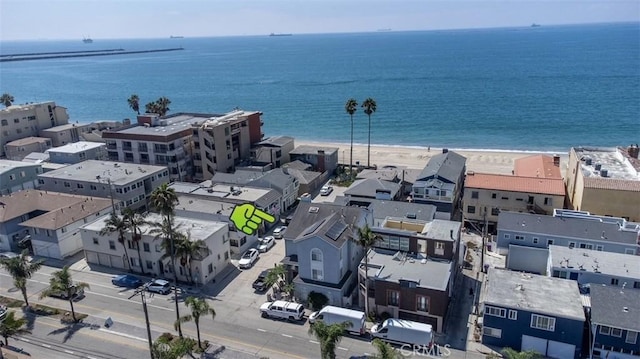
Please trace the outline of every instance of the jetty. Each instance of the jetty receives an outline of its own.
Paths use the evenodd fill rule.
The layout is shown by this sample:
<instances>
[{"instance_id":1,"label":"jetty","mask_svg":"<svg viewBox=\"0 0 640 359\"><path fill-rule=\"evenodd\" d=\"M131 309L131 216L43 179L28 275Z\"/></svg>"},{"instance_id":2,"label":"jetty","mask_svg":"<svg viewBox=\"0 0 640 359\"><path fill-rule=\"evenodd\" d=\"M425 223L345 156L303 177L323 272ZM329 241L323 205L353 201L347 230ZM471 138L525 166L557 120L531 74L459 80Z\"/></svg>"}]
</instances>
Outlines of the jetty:
<instances>
[{"instance_id":1,"label":"jetty","mask_svg":"<svg viewBox=\"0 0 640 359\"><path fill-rule=\"evenodd\" d=\"M175 48L154 49L148 50L135 50L113 49L82 51L53 52L35 53L0 54L0 62L23 61L68 58L88 57L99 56L105 56L122 55L148 53L165 52L184 50L183 46Z\"/></svg>"}]
</instances>

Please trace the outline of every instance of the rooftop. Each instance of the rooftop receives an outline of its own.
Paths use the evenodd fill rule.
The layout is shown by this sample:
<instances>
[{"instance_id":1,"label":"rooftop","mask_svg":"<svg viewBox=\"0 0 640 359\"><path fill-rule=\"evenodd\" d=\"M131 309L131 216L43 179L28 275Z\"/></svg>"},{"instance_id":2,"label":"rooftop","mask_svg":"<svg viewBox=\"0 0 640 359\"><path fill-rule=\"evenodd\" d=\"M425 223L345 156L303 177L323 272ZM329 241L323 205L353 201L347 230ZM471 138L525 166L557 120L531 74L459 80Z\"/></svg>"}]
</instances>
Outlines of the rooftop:
<instances>
[{"instance_id":1,"label":"rooftop","mask_svg":"<svg viewBox=\"0 0 640 359\"><path fill-rule=\"evenodd\" d=\"M40 164L27 162L17 161L8 160L4 159L0 159L0 174L3 173L7 172L16 168L32 167L37 166L35 167L40 167Z\"/></svg>"},{"instance_id":2,"label":"rooftop","mask_svg":"<svg viewBox=\"0 0 640 359\"><path fill-rule=\"evenodd\" d=\"M22 159L22 162L39 163L49 161L50 157L49 154L42 153L38 152L32 152L26 156Z\"/></svg>"},{"instance_id":3,"label":"rooftop","mask_svg":"<svg viewBox=\"0 0 640 359\"><path fill-rule=\"evenodd\" d=\"M377 232L396 231L403 231L418 236L441 241L456 241L459 237L461 227L461 223L459 222L437 219L426 221L415 219L400 218L388 217L380 226L373 229Z\"/></svg>"},{"instance_id":4,"label":"rooftop","mask_svg":"<svg viewBox=\"0 0 640 359\"><path fill-rule=\"evenodd\" d=\"M159 166L129 163L92 160L88 160L83 162L41 174L39 177L63 179L70 179L76 181L91 182L96 183L106 180L108 177L113 185L125 185L133 181L139 180L157 173L167 171L167 167Z\"/></svg>"},{"instance_id":5,"label":"rooftop","mask_svg":"<svg viewBox=\"0 0 640 359\"><path fill-rule=\"evenodd\" d=\"M47 229L57 229L96 213L112 206L110 199L67 194L55 192L34 190L23 191L0 197L0 222L4 222L36 211L46 212L20 224L24 226L35 227Z\"/></svg>"},{"instance_id":6,"label":"rooftop","mask_svg":"<svg viewBox=\"0 0 640 359\"><path fill-rule=\"evenodd\" d=\"M554 156L544 155L533 155L520 158L514 160L514 175L525 177L535 177L542 178L563 179L560 170L560 160L558 155L557 162L554 162Z\"/></svg>"},{"instance_id":7,"label":"rooftop","mask_svg":"<svg viewBox=\"0 0 640 359\"><path fill-rule=\"evenodd\" d=\"M441 261L430 259L421 259L412 257L400 252L375 248L368 251L369 278L390 282L400 283L402 281L415 282L420 287L443 291L447 289L448 284L451 274L452 263L449 261ZM364 258L360 265L364 267Z\"/></svg>"},{"instance_id":8,"label":"rooftop","mask_svg":"<svg viewBox=\"0 0 640 359\"><path fill-rule=\"evenodd\" d=\"M526 311L584 321L585 317L577 282L570 280L523 273L490 267L488 272L484 302L487 305L494 305L507 308L521 309ZM553 297L553 305L548 301Z\"/></svg>"},{"instance_id":9,"label":"rooftop","mask_svg":"<svg viewBox=\"0 0 640 359\"><path fill-rule=\"evenodd\" d=\"M24 110L33 109L37 106L49 105L50 104L54 105L56 104L52 101L43 101L45 102L18 104L14 104L8 107L4 108L0 108L0 112L9 112L17 110ZM61 106L55 106L58 107L63 107Z\"/></svg>"},{"instance_id":10,"label":"rooftop","mask_svg":"<svg viewBox=\"0 0 640 359\"><path fill-rule=\"evenodd\" d=\"M606 179L634 181L634 184L628 184L635 190L640 190L640 175L639 171L622 152L624 150L616 148L595 148L579 147L571 149L576 152L576 156L581 162L580 167L585 180L585 187L591 187L592 183L597 186L600 181L590 181L594 179Z\"/></svg>"},{"instance_id":11,"label":"rooftop","mask_svg":"<svg viewBox=\"0 0 640 359\"><path fill-rule=\"evenodd\" d=\"M56 153L77 153L88 150L96 148L105 147L105 143L100 143L84 141L78 141L80 142L70 143L62 146L49 149L44 152L49 153L51 152Z\"/></svg>"},{"instance_id":12,"label":"rooftop","mask_svg":"<svg viewBox=\"0 0 640 359\"><path fill-rule=\"evenodd\" d=\"M324 151L326 155L330 155L337 152L340 148L334 147L314 146L310 145L298 145L294 150L290 152L291 155L310 154L316 154L320 151Z\"/></svg>"},{"instance_id":13,"label":"rooftop","mask_svg":"<svg viewBox=\"0 0 640 359\"><path fill-rule=\"evenodd\" d=\"M592 322L597 324L639 332L640 330L640 290L629 288L622 288L618 286L594 286L590 287L591 317Z\"/></svg>"},{"instance_id":14,"label":"rooftop","mask_svg":"<svg viewBox=\"0 0 640 359\"><path fill-rule=\"evenodd\" d=\"M256 146L273 146L278 147L283 146L290 142L294 141L294 137L284 136L273 136L265 139L257 143L256 142Z\"/></svg>"},{"instance_id":15,"label":"rooftop","mask_svg":"<svg viewBox=\"0 0 640 359\"><path fill-rule=\"evenodd\" d=\"M451 183L457 183L459 177L464 170L466 163L466 157L452 151L448 151L432 156L429 161L420 174L417 179L420 180L442 178Z\"/></svg>"},{"instance_id":16,"label":"rooftop","mask_svg":"<svg viewBox=\"0 0 640 359\"><path fill-rule=\"evenodd\" d=\"M285 237L289 239L302 240L311 237L318 237L323 238L326 242L331 243L337 247L341 247L353 234L347 227L359 227L364 224L366 210L358 207L346 207L329 203L316 203L300 202L285 233Z\"/></svg>"},{"instance_id":17,"label":"rooftop","mask_svg":"<svg viewBox=\"0 0 640 359\"><path fill-rule=\"evenodd\" d=\"M51 139L42 137L38 137L30 136L32 137L28 137L19 139L6 143L6 146L22 146L31 144L36 143L47 143L47 142L51 143Z\"/></svg>"},{"instance_id":18,"label":"rooftop","mask_svg":"<svg viewBox=\"0 0 640 359\"><path fill-rule=\"evenodd\" d=\"M201 184L195 184L180 182L175 182L170 185L175 189L177 193L196 195L227 203L255 203L258 207L265 208L270 205L280 197L279 193L272 189L230 185L228 184L213 184L209 186L204 186Z\"/></svg>"},{"instance_id":19,"label":"rooftop","mask_svg":"<svg viewBox=\"0 0 640 359\"><path fill-rule=\"evenodd\" d=\"M346 196L365 197L371 197L375 198L378 192L387 192L390 197L394 199L401 188L401 184L379 179L359 179L354 181L344 193Z\"/></svg>"},{"instance_id":20,"label":"rooftop","mask_svg":"<svg viewBox=\"0 0 640 359\"><path fill-rule=\"evenodd\" d=\"M194 212L213 214L214 213L226 216L230 216L235 206L234 204L230 204L227 202L217 201L214 199L209 199L190 196L187 194L178 194L178 198L179 202L176 206L176 211L180 210Z\"/></svg>"},{"instance_id":21,"label":"rooftop","mask_svg":"<svg viewBox=\"0 0 640 359\"><path fill-rule=\"evenodd\" d=\"M498 190L505 191L525 193L532 193L553 195L564 196L565 192L564 181L560 178L551 178L529 177L499 174L476 173L469 171L466 176L465 181L465 188L476 189Z\"/></svg>"},{"instance_id":22,"label":"rooftop","mask_svg":"<svg viewBox=\"0 0 640 359\"><path fill-rule=\"evenodd\" d=\"M191 130L192 125L202 123L218 115L191 114L178 113L158 119L158 125L151 127L152 126L138 125L129 127L122 129L115 129L107 132L122 134L149 135L166 136L179 133L186 130Z\"/></svg>"},{"instance_id":23,"label":"rooftop","mask_svg":"<svg viewBox=\"0 0 640 359\"><path fill-rule=\"evenodd\" d=\"M88 126L88 124L85 125L81 124L80 125L76 124L65 124L45 129L44 129L40 131L47 132L60 132L68 130L74 128L78 127L79 128Z\"/></svg>"},{"instance_id":24,"label":"rooftop","mask_svg":"<svg viewBox=\"0 0 640 359\"><path fill-rule=\"evenodd\" d=\"M429 221L434 218L436 210L435 206L427 204L393 201L371 199L367 201L370 202L369 208L373 214L374 218L384 218L388 217L401 218L414 218L420 220Z\"/></svg>"},{"instance_id":25,"label":"rooftop","mask_svg":"<svg viewBox=\"0 0 640 359\"><path fill-rule=\"evenodd\" d=\"M623 278L635 278L640 280L640 256L618 253L609 252L567 247L554 245L549 245L549 253L552 267L557 268L565 268L590 272L596 272ZM631 287L634 284L630 283Z\"/></svg>"}]
</instances>

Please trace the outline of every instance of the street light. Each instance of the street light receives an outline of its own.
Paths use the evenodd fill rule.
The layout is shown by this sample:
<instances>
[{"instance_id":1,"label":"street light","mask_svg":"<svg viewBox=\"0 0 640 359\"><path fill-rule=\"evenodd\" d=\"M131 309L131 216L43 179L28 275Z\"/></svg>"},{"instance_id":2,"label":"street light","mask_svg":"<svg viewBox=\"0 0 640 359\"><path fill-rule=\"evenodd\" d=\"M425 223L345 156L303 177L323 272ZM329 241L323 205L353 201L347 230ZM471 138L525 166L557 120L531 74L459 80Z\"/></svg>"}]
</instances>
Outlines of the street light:
<instances>
[{"instance_id":1,"label":"street light","mask_svg":"<svg viewBox=\"0 0 640 359\"><path fill-rule=\"evenodd\" d=\"M131 295L128 299L132 298L139 294L141 296L141 300L145 317L147 333L148 338L149 350L150 358L153 359L153 346L150 328L149 318L148 314L147 305L145 294L145 287L137 289L136 290L133 295ZM149 295L153 296L153 292Z\"/></svg>"}]
</instances>

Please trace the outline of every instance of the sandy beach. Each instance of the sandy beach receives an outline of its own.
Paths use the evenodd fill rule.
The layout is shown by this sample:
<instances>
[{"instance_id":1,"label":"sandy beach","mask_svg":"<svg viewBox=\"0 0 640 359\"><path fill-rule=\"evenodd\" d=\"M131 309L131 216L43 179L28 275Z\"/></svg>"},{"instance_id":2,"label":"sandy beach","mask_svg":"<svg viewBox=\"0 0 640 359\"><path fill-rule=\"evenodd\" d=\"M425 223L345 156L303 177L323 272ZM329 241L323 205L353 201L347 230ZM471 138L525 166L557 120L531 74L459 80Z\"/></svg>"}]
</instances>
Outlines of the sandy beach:
<instances>
[{"instance_id":1,"label":"sandy beach","mask_svg":"<svg viewBox=\"0 0 640 359\"><path fill-rule=\"evenodd\" d=\"M407 168L422 169L433 155L442 153L442 148L422 148L395 146L377 146L371 145L371 165L376 165L380 168L386 165L402 166ZM514 160L536 154L544 154L551 155L551 153L529 151L525 152L509 151L482 151L456 150L450 149L467 158L467 170L476 172L491 173L512 174ZM306 145L332 147L339 148L339 163L349 163L350 145L341 143L304 141L296 140L295 145ZM367 145L353 145L353 163L359 160L361 165L367 165ZM563 175L568 161L568 149L566 153L555 153L561 156L561 164L560 168Z\"/></svg>"}]
</instances>

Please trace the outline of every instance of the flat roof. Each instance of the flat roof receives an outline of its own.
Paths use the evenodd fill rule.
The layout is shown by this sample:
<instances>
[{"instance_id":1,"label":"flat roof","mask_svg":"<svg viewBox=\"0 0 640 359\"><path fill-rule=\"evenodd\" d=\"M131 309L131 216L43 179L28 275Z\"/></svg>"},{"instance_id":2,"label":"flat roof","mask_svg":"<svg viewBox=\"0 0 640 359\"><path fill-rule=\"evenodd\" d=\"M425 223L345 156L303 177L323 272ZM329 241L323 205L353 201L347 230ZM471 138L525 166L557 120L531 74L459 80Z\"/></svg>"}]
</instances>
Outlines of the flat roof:
<instances>
[{"instance_id":1,"label":"flat roof","mask_svg":"<svg viewBox=\"0 0 640 359\"><path fill-rule=\"evenodd\" d=\"M36 143L40 143L51 142L51 138L38 137L30 136L32 137L28 137L20 139L19 139L6 143L6 146L22 146L31 144Z\"/></svg>"},{"instance_id":2,"label":"flat roof","mask_svg":"<svg viewBox=\"0 0 640 359\"><path fill-rule=\"evenodd\" d=\"M94 142L84 141L78 141L80 142L71 143L61 146L52 148L45 151L45 153L77 153L95 148L106 147L105 143Z\"/></svg>"},{"instance_id":3,"label":"flat roof","mask_svg":"<svg viewBox=\"0 0 640 359\"><path fill-rule=\"evenodd\" d=\"M197 115L191 114L177 114L175 115L157 119L159 123L166 123L166 125L158 125L151 127L149 127L142 125L135 126L123 129L117 129L110 130L110 132L120 134L152 135L165 136L178 133L191 128L193 124L201 123L210 119L210 116Z\"/></svg>"},{"instance_id":4,"label":"flat roof","mask_svg":"<svg viewBox=\"0 0 640 359\"><path fill-rule=\"evenodd\" d=\"M167 171L167 167L159 166L129 163L92 160L88 160L80 163L66 166L62 168L40 174L39 177L53 178L98 183L109 178L114 185L125 185L133 181L144 178L153 174ZM100 181L95 177L100 176Z\"/></svg>"},{"instance_id":5,"label":"flat roof","mask_svg":"<svg viewBox=\"0 0 640 359\"><path fill-rule=\"evenodd\" d=\"M621 277L640 279L640 256L618 253L609 252L567 247L554 245L549 245L549 251L552 267L579 270L583 270L587 272L596 272Z\"/></svg>"},{"instance_id":6,"label":"flat roof","mask_svg":"<svg viewBox=\"0 0 640 359\"><path fill-rule=\"evenodd\" d=\"M59 132L74 128L80 128L88 126L88 124L65 124L57 126L46 129L40 130L43 132Z\"/></svg>"},{"instance_id":7,"label":"flat roof","mask_svg":"<svg viewBox=\"0 0 640 359\"><path fill-rule=\"evenodd\" d=\"M213 198L202 198L180 193L177 195L179 202L174 209L178 210L214 214L220 214L229 217L236 205L230 204L227 202L218 201Z\"/></svg>"},{"instance_id":8,"label":"flat roof","mask_svg":"<svg viewBox=\"0 0 640 359\"><path fill-rule=\"evenodd\" d=\"M16 168L28 167L41 166L40 164L36 163L25 162L19 161L14 161L10 160L0 159L0 173L8 172L9 171Z\"/></svg>"},{"instance_id":9,"label":"flat roof","mask_svg":"<svg viewBox=\"0 0 640 359\"><path fill-rule=\"evenodd\" d=\"M580 147L572 149L575 151L577 158L581 161L580 168L585 179L590 178L620 179L634 181L640 183L640 178L638 172L630 162L620 152L618 148L595 148ZM603 176L602 170L607 170L606 176ZM595 169L599 164L600 170Z\"/></svg>"},{"instance_id":10,"label":"flat roof","mask_svg":"<svg viewBox=\"0 0 640 359\"><path fill-rule=\"evenodd\" d=\"M565 192L564 181L560 178L543 178L498 174L494 174L471 172L467 172L465 180L465 188L474 189L479 189L496 190L525 193L549 194L550 195L564 196Z\"/></svg>"},{"instance_id":11,"label":"flat roof","mask_svg":"<svg viewBox=\"0 0 640 359\"><path fill-rule=\"evenodd\" d=\"M336 147L315 146L311 145L300 145L295 147L293 151L290 152L290 154L318 154L318 151L324 151L326 155L327 154L332 154L338 151L340 149Z\"/></svg>"},{"instance_id":12,"label":"flat roof","mask_svg":"<svg viewBox=\"0 0 640 359\"><path fill-rule=\"evenodd\" d=\"M500 307L518 309L543 314L584 321L585 317L577 282L571 280L524 273L491 267L488 272L484 302L487 305L495 305ZM549 305L551 298L553 305Z\"/></svg>"},{"instance_id":13,"label":"flat roof","mask_svg":"<svg viewBox=\"0 0 640 359\"><path fill-rule=\"evenodd\" d=\"M405 253L388 250L373 248L368 253L369 278L398 283L402 280L417 282L419 287L427 288L442 291L446 290L451 274L452 262L443 260L423 259L416 258L409 256ZM364 258L359 265L364 266Z\"/></svg>"}]
</instances>

